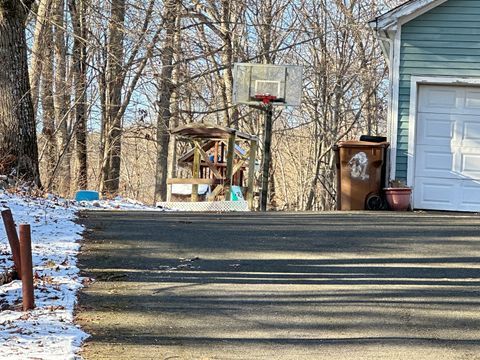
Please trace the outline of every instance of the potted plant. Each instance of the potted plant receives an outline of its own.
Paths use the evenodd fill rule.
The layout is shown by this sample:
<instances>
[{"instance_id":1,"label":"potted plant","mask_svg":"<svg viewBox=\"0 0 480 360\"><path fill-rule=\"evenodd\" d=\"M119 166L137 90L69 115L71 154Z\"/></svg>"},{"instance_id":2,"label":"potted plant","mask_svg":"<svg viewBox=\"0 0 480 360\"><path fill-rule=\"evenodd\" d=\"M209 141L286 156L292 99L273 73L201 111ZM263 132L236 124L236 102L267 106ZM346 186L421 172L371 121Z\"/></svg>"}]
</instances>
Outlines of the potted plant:
<instances>
[{"instance_id":1,"label":"potted plant","mask_svg":"<svg viewBox=\"0 0 480 360\"><path fill-rule=\"evenodd\" d=\"M403 181L399 180L394 180L390 182L390 187L384 188L385 197L390 209L396 211L406 211L409 209L410 205L412 189L406 185Z\"/></svg>"}]
</instances>

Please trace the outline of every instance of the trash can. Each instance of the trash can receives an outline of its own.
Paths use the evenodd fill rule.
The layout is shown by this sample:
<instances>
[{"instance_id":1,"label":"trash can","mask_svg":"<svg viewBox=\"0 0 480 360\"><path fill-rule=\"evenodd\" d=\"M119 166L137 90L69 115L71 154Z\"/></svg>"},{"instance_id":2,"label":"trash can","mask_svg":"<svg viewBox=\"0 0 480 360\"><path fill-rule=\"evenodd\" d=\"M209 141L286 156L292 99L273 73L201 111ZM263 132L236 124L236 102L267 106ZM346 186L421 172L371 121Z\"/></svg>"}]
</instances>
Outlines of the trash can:
<instances>
[{"instance_id":1,"label":"trash can","mask_svg":"<svg viewBox=\"0 0 480 360\"><path fill-rule=\"evenodd\" d=\"M385 151L390 144L386 142L377 143L362 141L346 141L338 144L334 149L336 153L337 177L337 210L380 210L383 206L384 202L381 196L382 182L382 169L385 158Z\"/></svg>"}]
</instances>

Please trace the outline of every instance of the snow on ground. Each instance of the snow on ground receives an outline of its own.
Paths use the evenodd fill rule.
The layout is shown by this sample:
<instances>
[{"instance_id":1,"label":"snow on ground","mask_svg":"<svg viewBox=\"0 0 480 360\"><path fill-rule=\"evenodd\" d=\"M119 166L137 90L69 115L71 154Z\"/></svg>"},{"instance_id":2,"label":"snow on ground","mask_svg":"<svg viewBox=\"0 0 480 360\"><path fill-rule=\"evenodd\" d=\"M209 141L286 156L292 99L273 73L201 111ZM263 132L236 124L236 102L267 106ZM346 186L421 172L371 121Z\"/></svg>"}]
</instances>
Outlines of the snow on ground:
<instances>
[{"instance_id":1,"label":"snow on ground","mask_svg":"<svg viewBox=\"0 0 480 360\"><path fill-rule=\"evenodd\" d=\"M76 293L82 286L82 282L89 280L79 276L79 270L76 265L76 256L80 247L79 241L84 228L75 222L75 213L82 209L155 210L135 201L118 198L112 201L103 201L79 203L56 198L52 196L46 199L8 194L0 190L0 210L10 207L16 224L29 223L32 229L32 246L35 288L35 310L22 312L21 281L16 281L0 286L0 359L49 359L79 359L78 352L82 342L88 335L73 323L74 317L73 313L76 300ZM0 226L0 274L14 266L3 223Z\"/></svg>"},{"instance_id":2,"label":"snow on ground","mask_svg":"<svg viewBox=\"0 0 480 360\"><path fill-rule=\"evenodd\" d=\"M138 201L126 198L117 197L112 200L83 201L75 202L75 206L79 209L102 210L127 210L129 211L136 210L143 211L141 210L158 211L165 211L164 209L146 206L146 205Z\"/></svg>"}]
</instances>

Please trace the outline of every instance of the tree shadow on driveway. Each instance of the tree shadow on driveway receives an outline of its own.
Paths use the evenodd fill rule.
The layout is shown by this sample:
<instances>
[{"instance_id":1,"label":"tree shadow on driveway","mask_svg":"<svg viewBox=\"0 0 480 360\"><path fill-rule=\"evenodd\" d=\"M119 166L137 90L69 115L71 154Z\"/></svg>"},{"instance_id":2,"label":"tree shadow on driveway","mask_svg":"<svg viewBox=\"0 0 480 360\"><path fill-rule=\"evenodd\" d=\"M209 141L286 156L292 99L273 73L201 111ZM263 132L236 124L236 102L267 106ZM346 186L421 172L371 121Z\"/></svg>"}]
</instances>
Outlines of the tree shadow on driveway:
<instances>
[{"instance_id":1,"label":"tree shadow on driveway","mask_svg":"<svg viewBox=\"0 0 480 360\"><path fill-rule=\"evenodd\" d=\"M466 356L479 350L480 332L480 317L477 313L480 291L480 219L474 216L411 215L393 216L387 213L335 214L238 214L231 215L124 213L94 213L83 221L92 232L88 233L79 262L85 273L100 280L82 292L79 307L88 306L88 311L79 312L79 321L93 336L85 354L86 358L103 354L132 354L143 354L148 358L167 356L248 359L278 354L274 358L315 358L339 356L372 358L372 354L390 356L397 353L412 354Z\"/></svg>"}]
</instances>

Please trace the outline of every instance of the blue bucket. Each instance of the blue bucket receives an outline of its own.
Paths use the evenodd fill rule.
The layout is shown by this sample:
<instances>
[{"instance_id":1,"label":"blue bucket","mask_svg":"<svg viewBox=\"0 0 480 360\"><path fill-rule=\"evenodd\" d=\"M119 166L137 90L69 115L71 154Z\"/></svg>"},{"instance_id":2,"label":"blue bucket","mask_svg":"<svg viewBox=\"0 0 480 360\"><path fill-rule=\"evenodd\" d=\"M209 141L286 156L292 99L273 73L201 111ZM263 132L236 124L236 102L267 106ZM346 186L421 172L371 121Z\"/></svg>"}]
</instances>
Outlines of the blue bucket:
<instances>
[{"instance_id":1,"label":"blue bucket","mask_svg":"<svg viewBox=\"0 0 480 360\"><path fill-rule=\"evenodd\" d=\"M76 201L90 201L99 200L99 194L97 191L87 190L81 190L76 193L75 198Z\"/></svg>"}]
</instances>

